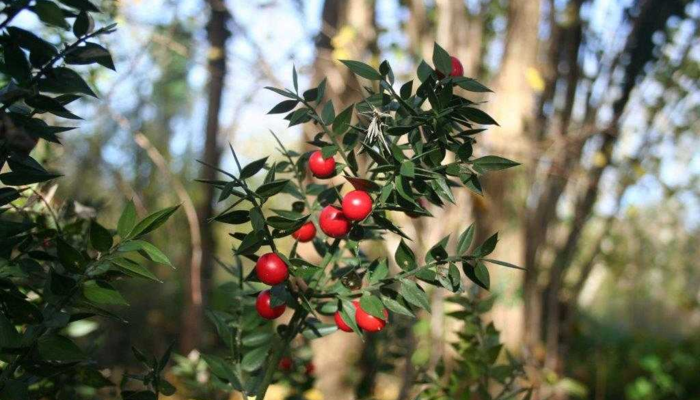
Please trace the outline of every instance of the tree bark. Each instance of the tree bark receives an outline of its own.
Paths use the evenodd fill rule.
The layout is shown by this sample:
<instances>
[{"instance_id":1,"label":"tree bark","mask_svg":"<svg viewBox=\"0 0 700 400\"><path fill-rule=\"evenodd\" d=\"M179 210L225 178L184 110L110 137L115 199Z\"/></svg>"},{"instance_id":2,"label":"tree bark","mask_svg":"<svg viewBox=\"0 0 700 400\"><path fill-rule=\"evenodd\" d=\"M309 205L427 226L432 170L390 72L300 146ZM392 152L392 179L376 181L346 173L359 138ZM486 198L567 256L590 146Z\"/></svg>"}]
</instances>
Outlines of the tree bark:
<instances>
[{"instance_id":1,"label":"tree bark","mask_svg":"<svg viewBox=\"0 0 700 400\"><path fill-rule=\"evenodd\" d=\"M187 281L186 300L182 315L183 331L180 340L180 349L183 354L187 354L193 349L200 347L202 343L202 333L203 311L207 301L207 296L211 290L216 250L217 246L214 228L208 221L214 216L215 194L213 185L202 185L203 198L197 212L200 224L202 257L201 270L191 269ZM218 166L221 156L221 149L219 143L219 133L220 129L219 118L227 69L226 54L226 42L230 35L226 25L230 15L223 0L207 0L211 13L207 28L207 35L209 43L208 58L208 66L209 80L207 90L207 100L206 133L202 159L207 164ZM202 180L215 180L218 174L214 169L203 166L199 175Z\"/></svg>"}]
</instances>

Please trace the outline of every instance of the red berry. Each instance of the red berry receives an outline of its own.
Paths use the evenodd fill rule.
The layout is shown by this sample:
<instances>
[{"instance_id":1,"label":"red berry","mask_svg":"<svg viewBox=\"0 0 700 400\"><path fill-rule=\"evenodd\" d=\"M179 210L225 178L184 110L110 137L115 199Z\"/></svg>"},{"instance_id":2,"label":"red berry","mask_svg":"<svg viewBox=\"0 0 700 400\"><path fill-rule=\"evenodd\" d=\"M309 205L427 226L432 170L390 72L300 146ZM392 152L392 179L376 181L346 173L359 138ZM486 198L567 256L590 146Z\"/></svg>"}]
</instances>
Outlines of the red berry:
<instances>
[{"instance_id":1,"label":"red berry","mask_svg":"<svg viewBox=\"0 0 700 400\"><path fill-rule=\"evenodd\" d=\"M288 278L289 274L287 265L276 253L268 253L261 256L256 263L256 273L261 282L273 286L283 282Z\"/></svg>"},{"instance_id":2,"label":"red berry","mask_svg":"<svg viewBox=\"0 0 700 400\"><path fill-rule=\"evenodd\" d=\"M309 167L313 175L318 178L327 178L333 175L335 171L336 162L332 157L324 159L321 151L317 150L310 156L309 161Z\"/></svg>"},{"instance_id":3,"label":"red berry","mask_svg":"<svg viewBox=\"0 0 700 400\"><path fill-rule=\"evenodd\" d=\"M314 239L316 235L316 228L313 222L310 221L305 223L296 231L291 236L300 242L308 242Z\"/></svg>"},{"instance_id":4,"label":"red berry","mask_svg":"<svg viewBox=\"0 0 700 400\"><path fill-rule=\"evenodd\" d=\"M287 357L283 357L280 361L278 365L278 368L283 371L289 371L291 370L293 366L293 362L291 358Z\"/></svg>"},{"instance_id":5,"label":"red berry","mask_svg":"<svg viewBox=\"0 0 700 400\"><path fill-rule=\"evenodd\" d=\"M451 70L449 74L449 76L456 77L463 76L464 74L464 69L462 64L459 59L455 57L451 57ZM441 72L438 70L436 70L437 75L439 79L444 79L445 75Z\"/></svg>"},{"instance_id":6,"label":"red berry","mask_svg":"<svg viewBox=\"0 0 700 400\"><path fill-rule=\"evenodd\" d=\"M271 296L269 290L266 290L259 293L256 302L256 309L259 315L263 318L270 320L276 319L284 313L286 309L286 305L284 304L275 307L271 307Z\"/></svg>"},{"instance_id":7,"label":"red berry","mask_svg":"<svg viewBox=\"0 0 700 400\"><path fill-rule=\"evenodd\" d=\"M334 316L335 322L339 329L345 332L352 332L352 328L348 325L345 322L342 318L341 312L337 311ZM356 310L359 308L359 302L355 300L351 303L355 306Z\"/></svg>"},{"instance_id":8,"label":"red berry","mask_svg":"<svg viewBox=\"0 0 700 400\"><path fill-rule=\"evenodd\" d=\"M342 210L344 215L349 219L355 221L359 221L363 220L371 213L373 205L372 199L367 192L359 190L354 190L345 195L342 201Z\"/></svg>"},{"instance_id":9,"label":"red berry","mask_svg":"<svg viewBox=\"0 0 700 400\"><path fill-rule=\"evenodd\" d=\"M350 222L339 208L334 206L329 205L322 210L319 217L319 222L321 230L327 235L334 238L340 238L346 235L350 230Z\"/></svg>"},{"instance_id":10,"label":"red berry","mask_svg":"<svg viewBox=\"0 0 700 400\"><path fill-rule=\"evenodd\" d=\"M364 330L370 332L379 332L385 327L386 323L386 319L388 319L388 312L386 309L384 310L385 320L376 317L366 312L359 306L356 311L356 321L359 327Z\"/></svg>"},{"instance_id":11,"label":"red berry","mask_svg":"<svg viewBox=\"0 0 700 400\"><path fill-rule=\"evenodd\" d=\"M305 367L305 371L306 375L310 375L314 374L315 370L315 366L312 362L308 362Z\"/></svg>"},{"instance_id":12,"label":"red berry","mask_svg":"<svg viewBox=\"0 0 700 400\"><path fill-rule=\"evenodd\" d=\"M336 311L334 318L336 324L339 329L345 332L352 332L352 328L346 324L342 318L340 311Z\"/></svg>"},{"instance_id":13,"label":"red berry","mask_svg":"<svg viewBox=\"0 0 700 400\"><path fill-rule=\"evenodd\" d=\"M452 68L450 74L450 76L455 77L463 76L464 74L464 69L462 64L459 59L455 57L451 57L451 62Z\"/></svg>"}]
</instances>

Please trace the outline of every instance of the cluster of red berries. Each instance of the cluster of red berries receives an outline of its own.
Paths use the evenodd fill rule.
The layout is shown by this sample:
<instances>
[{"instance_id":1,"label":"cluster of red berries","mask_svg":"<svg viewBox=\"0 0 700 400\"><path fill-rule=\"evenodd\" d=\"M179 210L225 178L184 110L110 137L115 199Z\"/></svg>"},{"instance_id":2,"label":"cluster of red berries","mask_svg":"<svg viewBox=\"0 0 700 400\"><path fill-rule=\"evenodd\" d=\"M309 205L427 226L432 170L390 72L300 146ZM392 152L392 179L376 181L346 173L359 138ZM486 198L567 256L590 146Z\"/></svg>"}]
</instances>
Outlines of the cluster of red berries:
<instances>
[{"instance_id":1,"label":"cluster of red berries","mask_svg":"<svg viewBox=\"0 0 700 400\"><path fill-rule=\"evenodd\" d=\"M364 311L356 299L352 302L355 307L355 321L359 328L368 332L379 332L385 327L388 316L388 312L385 308L384 313L385 318L383 319L374 316ZM342 318L340 311L335 312L335 323L340 330L347 332L352 332L352 328L346 324L346 323Z\"/></svg>"},{"instance_id":2,"label":"cluster of red berries","mask_svg":"<svg viewBox=\"0 0 700 400\"><path fill-rule=\"evenodd\" d=\"M341 238L349 233L351 226L351 221L362 221L371 213L373 206L373 200L366 191L356 190L345 195L342 200L342 208L330 205L326 206L319 215L319 224L322 231L328 236L334 238ZM289 269L284 260L274 253L266 253L259 258L256 264L256 273L260 281L271 286L277 285L287 280L289 276ZM313 175L319 178L328 178L334 174L336 161L331 157L324 160L321 151L315 151L309 159L309 167ZM266 319L276 319L286 311L286 305L271 307L271 295L268 289L259 294L256 303L256 308L260 316ZM310 221L305 223L291 235L300 242L310 242L316 235L316 226Z\"/></svg>"},{"instance_id":3,"label":"cluster of red berries","mask_svg":"<svg viewBox=\"0 0 700 400\"><path fill-rule=\"evenodd\" d=\"M334 238L341 238L348 234L351 228L351 221L362 221L371 213L373 205L373 201L371 197L367 192L360 190L355 190L345 195L342 200L341 204L341 208L331 205L326 206L321 212L319 216L319 224L322 231L328 236ZM335 173L336 161L331 157L325 159L320 151L316 151L310 156L309 163L309 168L314 176L322 179L331 177ZM316 235L316 228L313 222L309 221L291 235L300 242L310 242Z\"/></svg>"}]
</instances>

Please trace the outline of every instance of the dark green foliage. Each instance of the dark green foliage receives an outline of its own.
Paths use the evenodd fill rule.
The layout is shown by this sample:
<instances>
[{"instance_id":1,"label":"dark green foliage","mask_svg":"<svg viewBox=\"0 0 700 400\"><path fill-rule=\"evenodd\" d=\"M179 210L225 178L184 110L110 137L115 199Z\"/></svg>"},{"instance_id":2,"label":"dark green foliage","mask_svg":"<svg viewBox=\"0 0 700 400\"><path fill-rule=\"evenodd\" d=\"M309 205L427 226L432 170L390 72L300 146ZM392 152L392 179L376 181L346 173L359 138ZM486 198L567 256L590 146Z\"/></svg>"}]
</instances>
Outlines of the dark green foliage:
<instances>
[{"instance_id":1,"label":"dark green foliage","mask_svg":"<svg viewBox=\"0 0 700 400\"><path fill-rule=\"evenodd\" d=\"M138 220L133 204L129 203L122 214L116 230L108 229L97 222L93 212L78 211L73 203L68 203L56 210L42 195L47 186L42 184L59 177L31 157L30 153L40 139L60 145L59 134L74 128L48 125L42 118L47 113L64 119L81 120L67 106L84 95L96 97L95 92L80 74L71 69L71 65L100 65L111 69L115 68L109 51L94 41L114 31L114 24L94 30L91 13L100 11L88 0L35 1L14 1L1 26L0 43L2 50L0 102L0 168L7 166L0 179L0 254L0 398L10 400L57 398L84 398L85 393L115 384L102 375L93 358L94 346L73 337L70 328L73 324L96 318L120 319L113 311L128 304L128 300L121 295L118 282L131 277L159 281L147 267L147 260L170 266L167 256L142 238L166 222L178 207L168 208ZM169 360L170 350L158 360L134 349L134 354L148 371L142 375L125 375L122 386L131 381L141 381L143 389L139 391L122 390L123 399L156 399L158 393L172 394L176 389L160 376ZM76 39L55 46L31 32L8 25L19 11L35 13L44 24L75 35Z\"/></svg>"},{"instance_id":2,"label":"dark green foliage","mask_svg":"<svg viewBox=\"0 0 700 400\"><path fill-rule=\"evenodd\" d=\"M500 341L499 333L492 323L485 324L482 316L490 310L494 302L494 297L478 300L463 296L449 298L459 309L448 313L449 317L456 319L462 324L457 332L457 339L451 345L456 355L450 362L450 368L441 358L434 372L421 371L418 383L421 393L416 399L425 400L463 399L480 398L497 400L516 399L529 399L532 393L531 385L527 380L527 376L523 364L507 351L503 349L503 345Z\"/></svg>"},{"instance_id":3,"label":"dark green foliage","mask_svg":"<svg viewBox=\"0 0 700 400\"><path fill-rule=\"evenodd\" d=\"M362 334L355 323L353 299L358 300L364 311L384 320L384 311L412 317L421 310L431 311L428 292L431 285L457 293L465 291L459 266L463 267L464 276L487 290L491 282L484 258L494 250L498 237L494 235L469 253L474 234L473 226L461 235L456 252L448 247L449 236L435 244L424 259L419 261L406 243L411 240L387 211L398 211L417 217L431 216L426 207L430 204L438 206L455 202L454 191L461 187L481 193L479 179L482 174L519 165L497 156L471 157L481 125L496 124L494 120L461 95L458 87L477 92L489 91L483 85L465 78L438 78L436 71L425 63L418 68L419 85L414 91L412 82L402 86L399 95L394 88L394 76L388 61L382 62L379 71L361 62L343 60L344 64L360 77L369 80L365 99L337 113L330 100L324 99L325 81L300 95L295 70L293 74L294 90L267 88L286 98L270 110L270 114L285 113L290 126L311 122L321 132L309 143L321 150L323 156L336 158L336 172L356 189L367 191L373 197L374 209L365 220L354 223L348 237L331 240L319 232L313 246L323 259L318 266L299 258L295 245L289 255L279 253L274 240L291 234L307 220L313 220L318 227L318 214L323 207L341 202L339 187L305 182L309 154L299 154L289 150L275 137L285 161L271 165L266 158L238 168L238 174L221 171L230 181L206 182L221 189L220 201L233 196L236 201L215 219L230 224L252 223L251 233L234 233L234 254L256 261L259 253L273 251L287 261L294 280L272 288L272 304L285 304L295 312L290 323L260 342L252 340L250 348L241 345L240 338L250 327L243 324L248 318L240 307L252 303L254 294L266 286L256 283L254 273L244 280L240 267L228 268L240 275L237 288L230 291L232 308L216 312L221 318L212 320L225 343L236 337L223 357L207 356L206 360L215 376L230 387L261 399L275 375L277 364L299 332L308 340L334 333L337 327L318 322L317 314L331 314L340 309L342 319L357 333ZM390 276L386 260L370 260L359 248L360 242L381 240L389 232L404 237L393 258L402 271ZM288 210L273 210L278 215L265 217L261 208L268 198L284 192L299 201ZM451 69L450 56L436 44L434 62L446 73ZM265 183L250 189L247 179L266 169ZM364 153L370 162L360 171L356 157Z\"/></svg>"}]
</instances>

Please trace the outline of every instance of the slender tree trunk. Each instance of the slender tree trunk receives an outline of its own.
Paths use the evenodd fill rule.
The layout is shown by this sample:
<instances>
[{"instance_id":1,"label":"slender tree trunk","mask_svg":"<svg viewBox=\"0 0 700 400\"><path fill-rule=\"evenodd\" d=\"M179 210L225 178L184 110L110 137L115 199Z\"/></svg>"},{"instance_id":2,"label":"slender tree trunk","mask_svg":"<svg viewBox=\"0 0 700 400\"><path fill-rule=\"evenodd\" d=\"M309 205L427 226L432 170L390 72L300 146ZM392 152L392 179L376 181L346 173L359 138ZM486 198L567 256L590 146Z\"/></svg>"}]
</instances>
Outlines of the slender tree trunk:
<instances>
[{"instance_id":1,"label":"slender tree trunk","mask_svg":"<svg viewBox=\"0 0 700 400\"><path fill-rule=\"evenodd\" d=\"M212 185L202 185L203 198L197 212L200 224L202 257L201 270L191 269L187 281L186 300L182 315L183 331L180 342L180 349L185 354L202 345L202 333L203 311L211 288L216 248L215 232L209 221L214 215L215 193ZM209 44L208 59L209 80L207 90L208 105L207 109L206 132L202 160L208 164L218 166L221 156L221 149L219 145L219 117L227 69L226 56L226 42L230 35L226 25L230 15L223 0L207 0L211 13L207 26L207 31ZM210 167L202 167L200 177L203 181L216 179L218 173Z\"/></svg>"}]
</instances>

